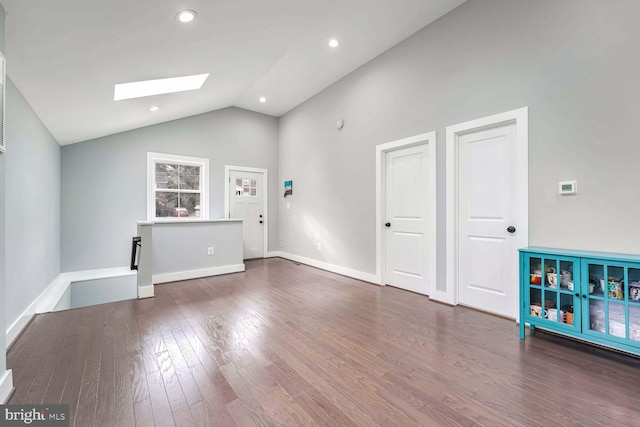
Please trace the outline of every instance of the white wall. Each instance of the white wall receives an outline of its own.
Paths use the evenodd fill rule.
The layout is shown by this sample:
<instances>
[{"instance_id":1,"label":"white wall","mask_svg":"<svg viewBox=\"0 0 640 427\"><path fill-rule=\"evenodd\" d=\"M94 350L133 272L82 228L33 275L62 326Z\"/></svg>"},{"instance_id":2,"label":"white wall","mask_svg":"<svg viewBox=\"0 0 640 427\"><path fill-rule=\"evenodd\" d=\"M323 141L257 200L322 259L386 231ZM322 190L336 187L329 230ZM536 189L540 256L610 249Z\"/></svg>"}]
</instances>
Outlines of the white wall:
<instances>
[{"instance_id":1,"label":"white wall","mask_svg":"<svg viewBox=\"0 0 640 427\"><path fill-rule=\"evenodd\" d=\"M146 152L170 153L210 159L210 218L224 217L224 164L270 169L269 195L272 199L269 209L269 250L276 250L278 230L277 217L278 119L238 108L228 108L216 111L63 147L62 154L62 271L72 271L127 266L129 262L131 239L136 233L136 221L146 220Z\"/></svg>"},{"instance_id":2,"label":"white wall","mask_svg":"<svg viewBox=\"0 0 640 427\"><path fill-rule=\"evenodd\" d=\"M60 147L12 82L8 78L6 94L6 132L7 150L4 156L5 160L6 186L5 190L6 204L6 313L7 325L11 325L21 314L60 273Z\"/></svg>"},{"instance_id":3,"label":"white wall","mask_svg":"<svg viewBox=\"0 0 640 427\"><path fill-rule=\"evenodd\" d=\"M471 0L280 118L280 181L293 180L293 197L280 200L280 249L287 252L369 273L375 273L375 145L430 131L437 130L438 287L444 289L445 212L445 126L529 105L530 207L530 245L640 253L640 232L637 166L640 149L634 129L640 115L640 55L635 54L640 36L640 2L629 0L606 2L595 0L547 1ZM558 197L557 181L578 180L579 196ZM345 127L339 132L334 124L342 117ZM324 243L321 251L316 248L317 239Z\"/></svg>"}]
</instances>

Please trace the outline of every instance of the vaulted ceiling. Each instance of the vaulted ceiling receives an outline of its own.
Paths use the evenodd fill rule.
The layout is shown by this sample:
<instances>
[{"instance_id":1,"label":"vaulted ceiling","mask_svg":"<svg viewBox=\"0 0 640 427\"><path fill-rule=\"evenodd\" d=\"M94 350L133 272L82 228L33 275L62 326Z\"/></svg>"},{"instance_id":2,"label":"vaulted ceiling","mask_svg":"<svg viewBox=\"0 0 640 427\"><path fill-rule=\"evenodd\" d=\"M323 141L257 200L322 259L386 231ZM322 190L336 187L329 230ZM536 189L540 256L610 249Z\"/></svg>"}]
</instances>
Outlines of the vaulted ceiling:
<instances>
[{"instance_id":1,"label":"vaulted ceiling","mask_svg":"<svg viewBox=\"0 0 640 427\"><path fill-rule=\"evenodd\" d=\"M64 145L227 107L235 106L275 116L280 116L467 0L181 0L169 1L147 0L1 0L6 10L6 55L9 76L56 139ZM119 101L113 101L114 84L205 73L211 74L200 90ZM186 9L196 10L198 17L186 25L176 20L176 12ZM337 48L330 48L328 43L334 37L341 43ZM156 105L162 108L150 113L149 108ZM260 96L268 100L264 103L259 102Z\"/></svg>"}]
</instances>

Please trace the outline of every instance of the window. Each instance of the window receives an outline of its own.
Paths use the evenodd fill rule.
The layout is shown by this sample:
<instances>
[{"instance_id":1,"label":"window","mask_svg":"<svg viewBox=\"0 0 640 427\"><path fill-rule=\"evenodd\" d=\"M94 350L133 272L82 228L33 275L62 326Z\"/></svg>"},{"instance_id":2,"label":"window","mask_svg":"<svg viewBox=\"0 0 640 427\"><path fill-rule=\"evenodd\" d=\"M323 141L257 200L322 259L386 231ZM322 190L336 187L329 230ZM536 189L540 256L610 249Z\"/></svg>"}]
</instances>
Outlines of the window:
<instances>
[{"instance_id":1,"label":"window","mask_svg":"<svg viewBox=\"0 0 640 427\"><path fill-rule=\"evenodd\" d=\"M207 189L209 178L209 159L189 157L168 154L154 153L148 153L147 164L148 184L147 219L151 221L156 220L179 219L208 219L208 193Z\"/></svg>"}]
</instances>

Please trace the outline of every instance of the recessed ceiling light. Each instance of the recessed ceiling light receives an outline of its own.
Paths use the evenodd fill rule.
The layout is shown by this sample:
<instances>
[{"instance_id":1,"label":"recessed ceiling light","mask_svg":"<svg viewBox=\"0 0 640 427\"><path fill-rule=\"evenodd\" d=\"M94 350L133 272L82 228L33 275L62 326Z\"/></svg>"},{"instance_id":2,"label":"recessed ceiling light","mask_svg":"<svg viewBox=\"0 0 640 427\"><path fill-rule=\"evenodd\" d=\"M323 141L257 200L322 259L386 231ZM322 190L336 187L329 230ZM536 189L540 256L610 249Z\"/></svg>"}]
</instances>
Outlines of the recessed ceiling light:
<instances>
[{"instance_id":1,"label":"recessed ceiling light","mask_svg":"<svg viewBox=\"0 0 640 427\"><path fill-rule=\"evenodd\" d=\"M154 112L159 110L161 108L158 106L153 106L149 108L149 111Z\"/></svg>"},{"instance_id":2,"label":"recessed ceiling light","mask_svg":"<svg viewBox=\"0 0 640 427\"><path fill-rule=\"evenodd\" d=\"M339 41L336 39L331 39L329 42L329 46L333 48L335 48L339 46Z\"/></svg>"},{"instance_id":3,"label":"recessed ceiling light","mask_svg":"<svg viewBox=\"0 0 640 427\"><path fill-rule=\"evenodd\" d=\"M119 84L115 84L114 97L114 101L143 97L162 94L179 92L200 89L209 75L209 73L205 74L143 81Z\"/></svg>"},{"instance_id":4,"label":"recessed ceiling light","mask_svg":"<svg viewBox=\"0 0 640 427\"><path fill-rule=\"evenodd\" d=\"M259 102L264 103L268 100L263 96L264 97L260 97L259 100Z\"/></svg>"},{"instance_id":5,"label":"recessed ceiling light","mask_svg":"<svg viewBox=\"0 0 640 427\"><path fill-rule=\"evenodd\" d=\"M183 23L187 23L193 21L197 15L196 11L190 10L185 10L178 12L176 15L176 17L179 21Z\"/></svg>"}]
</instances>

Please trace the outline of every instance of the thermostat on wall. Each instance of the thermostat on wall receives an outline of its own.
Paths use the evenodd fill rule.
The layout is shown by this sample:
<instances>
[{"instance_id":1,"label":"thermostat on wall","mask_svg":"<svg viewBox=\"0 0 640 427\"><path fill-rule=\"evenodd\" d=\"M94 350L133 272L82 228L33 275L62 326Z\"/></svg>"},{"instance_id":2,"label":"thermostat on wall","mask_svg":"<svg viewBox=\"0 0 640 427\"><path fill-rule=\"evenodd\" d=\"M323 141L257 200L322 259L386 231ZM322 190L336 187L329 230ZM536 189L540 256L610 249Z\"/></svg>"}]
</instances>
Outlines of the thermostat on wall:
<instances>
[{"instance_id":1,"label":"thermostat on wall","mask_svg":"<svg viewBox=\"0 0 640 427\"><path fill-rule=\"evenodd\" d=\"M575 181L565 181L563 182L559 182L559 195L573 195L577 194L577 182Z\"/></svg>"}]
</instances>

